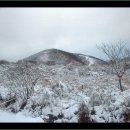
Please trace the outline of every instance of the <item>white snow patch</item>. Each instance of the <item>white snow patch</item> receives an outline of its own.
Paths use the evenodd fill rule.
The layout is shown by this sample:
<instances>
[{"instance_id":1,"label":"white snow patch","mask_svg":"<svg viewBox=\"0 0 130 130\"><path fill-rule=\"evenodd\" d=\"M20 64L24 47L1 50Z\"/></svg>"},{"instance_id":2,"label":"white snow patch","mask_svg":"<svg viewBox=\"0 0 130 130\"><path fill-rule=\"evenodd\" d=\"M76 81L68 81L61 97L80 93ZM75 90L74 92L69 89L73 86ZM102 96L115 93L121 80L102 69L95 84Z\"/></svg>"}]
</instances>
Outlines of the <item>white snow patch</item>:
<instances>
[{"instance_id":1,"label":"white snow patch","mask_svg":"<svg viewBox=\"0 0 130 130\"><path fill-rule=\"evenodd\" d=\"M35 118L25 116L20 112L16 114L11 113L1 110L0 111L0 122L42 122L44 121L40 118L39 117Z\"/></svg>"},{"instance_id":2,"label":"white snow patch","mask_svg":"<svg viewBox=\"0 0 130 130\"><path fill-rule=\"evenodd\" d=\"M94 60L91 58L87 56L85 56L86 60L89 61L89 65L90 67L93 63L94 65Z\"/></svg>"}]
</instances>

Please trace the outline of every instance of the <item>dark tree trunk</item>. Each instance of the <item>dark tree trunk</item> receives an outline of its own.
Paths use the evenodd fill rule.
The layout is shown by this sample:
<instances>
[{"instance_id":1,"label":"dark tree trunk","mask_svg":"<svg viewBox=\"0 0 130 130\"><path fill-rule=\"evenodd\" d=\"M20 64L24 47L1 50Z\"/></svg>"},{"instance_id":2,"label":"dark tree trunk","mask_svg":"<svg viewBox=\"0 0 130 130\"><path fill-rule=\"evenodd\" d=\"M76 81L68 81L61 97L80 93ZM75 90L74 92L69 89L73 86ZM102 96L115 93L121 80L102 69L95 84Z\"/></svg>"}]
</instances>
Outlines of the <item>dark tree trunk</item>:
<instances>
[{"instance_id":1,"label":"dark tree trunk","mask_svg":"<svg viewBox=\"0 0 130 130\"><path fill-rule=\"evenodd\" d=\"M121 80L122 82L122 77L118 77L119 79L119 83L120 89L123 93L123 88L122 84Z\"/></svg>"}]
</instances>

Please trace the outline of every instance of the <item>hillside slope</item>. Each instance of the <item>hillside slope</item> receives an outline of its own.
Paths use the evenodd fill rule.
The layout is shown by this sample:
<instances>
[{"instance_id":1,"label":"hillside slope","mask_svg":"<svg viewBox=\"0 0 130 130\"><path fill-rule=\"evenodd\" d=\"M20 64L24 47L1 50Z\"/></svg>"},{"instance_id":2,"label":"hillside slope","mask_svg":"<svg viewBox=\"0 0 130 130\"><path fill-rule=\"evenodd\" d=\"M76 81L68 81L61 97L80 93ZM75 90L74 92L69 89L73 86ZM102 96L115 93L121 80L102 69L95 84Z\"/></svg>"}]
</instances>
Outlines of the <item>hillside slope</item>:
<instances>
[{"instance_id":1,"label":"hillside slope","mask_svg":"<svg viewBox=\"0 0 130 130\"><path fill-rule=\"evenodd\" d=\"M57 65L55 64L62 65L60 64L65 65L71 63L75 65L75 64L84 65L91 65L97 63L104 63L104 61L91 56L89 56L82 54L77 54L64 51L56 49L49 49L42 51L26 58L22 60L24 61L37 62L44 63L48 65Z\"/></svg>"}]
</instances>

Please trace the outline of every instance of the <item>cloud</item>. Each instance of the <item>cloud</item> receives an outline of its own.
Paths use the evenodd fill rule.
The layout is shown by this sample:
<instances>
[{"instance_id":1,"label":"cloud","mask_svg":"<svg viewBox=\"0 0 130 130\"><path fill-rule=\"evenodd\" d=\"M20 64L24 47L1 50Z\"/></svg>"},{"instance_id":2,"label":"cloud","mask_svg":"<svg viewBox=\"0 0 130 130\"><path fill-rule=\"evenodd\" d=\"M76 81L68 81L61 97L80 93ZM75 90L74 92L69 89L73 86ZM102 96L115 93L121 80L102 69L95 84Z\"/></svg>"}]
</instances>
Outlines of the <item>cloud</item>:
<instances>
[{"instance_id":1,"label":"cloud","mask_svg":"<svg viewBox=\"0 0 130 130\"><path fill-rule=\"evenodd\" d=\"M0 11L0 52L0 59L4 59L14 61L24 58L40 51L51 48L64 49L62 50L78 53L82 53L91 55L103 58L103 54L98 51L95 44L99 44L103 42L115 41L120 40L124 40L129 43L130 39L129 37L130 31L130 8L1 8Z\"/></svg>"}]
</instances>

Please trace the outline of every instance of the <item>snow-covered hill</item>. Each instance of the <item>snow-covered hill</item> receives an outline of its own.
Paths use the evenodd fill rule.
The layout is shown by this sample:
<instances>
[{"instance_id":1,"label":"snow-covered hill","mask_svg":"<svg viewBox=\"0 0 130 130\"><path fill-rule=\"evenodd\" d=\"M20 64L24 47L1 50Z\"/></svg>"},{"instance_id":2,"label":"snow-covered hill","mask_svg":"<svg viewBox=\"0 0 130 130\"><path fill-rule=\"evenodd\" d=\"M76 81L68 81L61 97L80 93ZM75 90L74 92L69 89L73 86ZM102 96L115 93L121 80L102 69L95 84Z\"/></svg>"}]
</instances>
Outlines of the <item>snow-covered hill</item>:
<instances>
[{"instance_id":1,"label":"snow-covered hill","mask_svg":"<svg viewBox=\"0 0 130 130\"><path fill-rule=\"evenodd\" d=\"M54 65L58 64L61 65L59 64L65 65L71 63L75 64L76 63L82 65L84 64L79 58L72 53L66 52L61 50L53 49L47 49L49 50L45 50L33 55L28 57L22 60L26 61L30 61L34 62L33 61L35 62L44 63L48 65Z\"/></svg>"},{"instance_id":2,"label":"snow-covered hill","mask_svg":"<svg viewBox=\"0 0 130 130\"><path fill-rule=\"evenodd\" d=\"M75 65L75 64L84 65L86 64L91 65L96 63L98 64L100 60L100 63L104 63L104 61L100 59L98 59L94 57L81 54L77 54L64 51L56 49L47 49L49 50L45 50L33 55L28 57L22 60L26 61L39 62L40 62L50 65L54 65L58 64L61 65L59 64L65 65L71 63Z\"/></svg>"}]
</instances>

